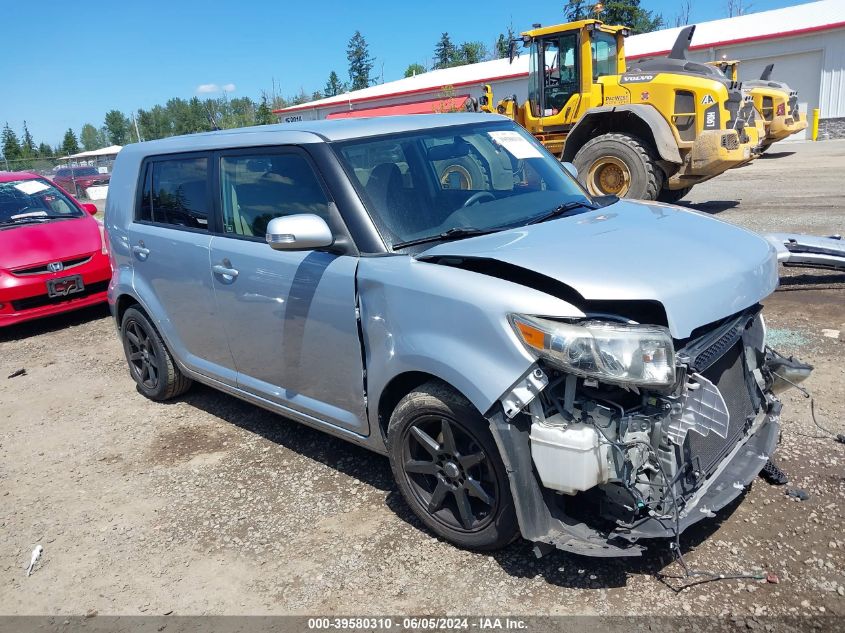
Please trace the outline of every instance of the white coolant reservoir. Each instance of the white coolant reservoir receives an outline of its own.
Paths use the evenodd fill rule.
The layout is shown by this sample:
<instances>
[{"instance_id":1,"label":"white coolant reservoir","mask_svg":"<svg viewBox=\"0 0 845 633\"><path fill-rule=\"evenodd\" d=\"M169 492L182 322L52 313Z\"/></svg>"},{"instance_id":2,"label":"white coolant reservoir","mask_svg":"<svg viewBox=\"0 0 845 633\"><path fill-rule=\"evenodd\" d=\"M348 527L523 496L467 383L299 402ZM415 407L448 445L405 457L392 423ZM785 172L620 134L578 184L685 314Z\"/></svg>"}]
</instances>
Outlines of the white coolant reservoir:
<instances>
[{"instance_id":1,"label":"white coolant reservoir","mask_svg":"<svg viewBox=\"0 0 845 633\"><path fill-rule=\"evenodd\" d=\"M552 416L543 423L534 422L531 426L530 434L532 457L542 482L545 487L569 494L587 490L597 485L608 481L608 457L609 445L603 440L594 426L581 423L566 424L560 416Z\"/></svg>"}]
</instances>

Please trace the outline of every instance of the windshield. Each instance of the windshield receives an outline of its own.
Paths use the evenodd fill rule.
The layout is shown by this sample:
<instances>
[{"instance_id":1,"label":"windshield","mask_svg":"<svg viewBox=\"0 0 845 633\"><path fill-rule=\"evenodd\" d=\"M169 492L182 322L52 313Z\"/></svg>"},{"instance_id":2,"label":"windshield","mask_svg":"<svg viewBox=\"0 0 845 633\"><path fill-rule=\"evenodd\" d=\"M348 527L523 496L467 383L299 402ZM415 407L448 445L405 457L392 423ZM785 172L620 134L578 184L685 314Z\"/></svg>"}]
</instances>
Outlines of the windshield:
<instances>
[{"instance_id":1,"label":"windshield","mask_svg":"<svg viewBox=\"0 0 845 633\"><path fill-rule=\"evenodd\" d=\"M590 203L585 193L558 161L529 134L511 123L498 121L491 124L486 123L412 132L340 143L334 145L379 230L391 247L450 232L455 236L465 229L486 232L525 225L570 202Z\"/></svg>"},{"instance_id":2,"label":"windshield","mask_svg":"<svg viewBox=\"0 0 845 633\"><path fill-rule=\"evenodd\" d=\"M74 176L94 176L99 175L99 171L93 167L80 167L72 169Z\"/></svg>"},{"instance_id":3,"label":"windshield","mask_svg":"<svg viewBox=\"0 0 845 633\"><path fill-rule=\"evenodd\" d=\"M49 181L42 179L28 179L8 182L0 182L0 227L4 227L35 222L44 222L56 219L83 217L84 213L63 193L53 186Z\"/></svg>"}]
</instances>

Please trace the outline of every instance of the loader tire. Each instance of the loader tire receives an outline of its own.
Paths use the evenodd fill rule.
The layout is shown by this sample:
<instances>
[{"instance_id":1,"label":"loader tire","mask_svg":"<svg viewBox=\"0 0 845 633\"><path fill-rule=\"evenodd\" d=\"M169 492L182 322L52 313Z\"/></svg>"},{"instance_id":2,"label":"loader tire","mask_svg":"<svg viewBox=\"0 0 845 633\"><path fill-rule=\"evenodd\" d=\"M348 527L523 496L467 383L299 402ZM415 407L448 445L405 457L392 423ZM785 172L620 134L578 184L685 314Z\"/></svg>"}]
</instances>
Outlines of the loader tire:
<instances>
[{"instance_id":1,"label":"loader tire","mask_svg":"<svg viewBox=\"0 0 845 633\"><path fill-rule=\"evenodd\" d=\"M657 196L658 201L670 204L675 204L687 195L691 189L691 187L686 187L681 189L671 190L663 188Z\"/></svg>"},{"instance_id":2,"label":"loader tire","mask_svg":"<svg viewBox=\"0 0 845 633\"><path fill-rule=\"evenodd\" d=\"M490 190L490 182L488 171L477 157L471 153L466 156L438 162L435 166L439 175L441 186L445 189L451 188L452 178L456 178L459 190Z\"/></svg>"},{"instance_id":3,"label":"loader tire","mask_svg":"<svg viewBox=\"0 0 845 633\"><path fill-rule=\"evenodd\" d=\"M655 200L663 187L664 175L650 146L637 137L618 133L608 133L593 138L580 148L572 161L579 173L579 180L591 194L596 196L613 195L620 197L647 200Z\"/></svg>"}]
</instances>

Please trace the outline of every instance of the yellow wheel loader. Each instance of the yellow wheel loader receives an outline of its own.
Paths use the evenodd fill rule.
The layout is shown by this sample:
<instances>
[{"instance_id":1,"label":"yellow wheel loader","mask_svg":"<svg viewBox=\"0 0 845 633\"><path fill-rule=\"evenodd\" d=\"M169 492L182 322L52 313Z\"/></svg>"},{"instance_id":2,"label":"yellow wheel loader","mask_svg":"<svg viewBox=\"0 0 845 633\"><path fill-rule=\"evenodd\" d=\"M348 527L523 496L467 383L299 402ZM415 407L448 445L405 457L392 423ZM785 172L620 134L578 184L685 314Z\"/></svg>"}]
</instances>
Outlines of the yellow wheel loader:
<instances>
[{"instance_id":1,"label":"yellow wheel loader","mask_svg":"<svg viewBox=\"0 0 845 633\"><path fill-rule=\"evenodd\" d=\"M714 78L667 71L645 72L625 71L624 37L630 33L626 27L607 25L592 19L542 28L538 26L522 34L523 44L530 47L529 89L527 101L520 105L513 96L495 104L490 86L485 86L479 109L511 116L564 161L572 162L579 171L579 179L592 195L605 195L675 202L685 195L692 186L752 159L752 148L760 140L749 136L739 113L744 103L741 92Z\"/></svg>"},{"instance_id":2,"label":"yellow wheel loader","mask_svg":"<svg viewBox=\"0 0 845 633\"><path fill-rule=\"evenodd\" d=\"M754 117L745 116L745 125L750 137L759 137L754 149L759 155L773 143L806 128L806 117L802 117L798 109L797 93L781 82L770 81L772 65L767 68L760 80L738 82L737 74L738 61L704 62L700 63L688 60L686 55L695 30L695 24L681 30L671 51L667 57L642 59L632 65L641 72L650 72L658 70L670 70L681 73L712 77L725 83L729 89L737 87L742 91L746 104L742 111L748 110L748 103L753 105Z\"/></svg>"},{"instance_id":3,"label":"yellow wheel loader","mask_svg":"<svg viewBox=\"0 0 845 633\"><path fill-rule=\"evenodd\" d=\"M798 105L798 93L783 82L770 80L774 64L769 64L759 79L742 81L742 89L748 91L765 124L766 134L761 146L763 152L774 143L806 129L808 124L806 115L800 112ZM723 60L709 63L719 69L725 76L733 81L737 81L739 60Z\"/></svg>"}]
</instances>

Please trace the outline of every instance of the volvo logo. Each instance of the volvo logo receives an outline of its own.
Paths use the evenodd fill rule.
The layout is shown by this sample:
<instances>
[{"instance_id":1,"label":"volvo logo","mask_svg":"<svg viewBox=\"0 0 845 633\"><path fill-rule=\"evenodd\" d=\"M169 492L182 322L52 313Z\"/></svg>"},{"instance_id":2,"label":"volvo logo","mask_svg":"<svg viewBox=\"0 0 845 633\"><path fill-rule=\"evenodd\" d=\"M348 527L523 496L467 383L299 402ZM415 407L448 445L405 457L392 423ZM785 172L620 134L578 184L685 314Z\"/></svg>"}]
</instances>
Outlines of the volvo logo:
<instances>
[{"instance_id":1,"label":"volvo logo","mask_svg":"<svg viewBox=\"0 0 845 633\"><path fill-rule=\"evenodd\" d=\"M64 267L63 263L59 261L60 262L53 262L49 263L47 267L50 272L58 272L63 271Z\"/></svg>"}]
</instances>

